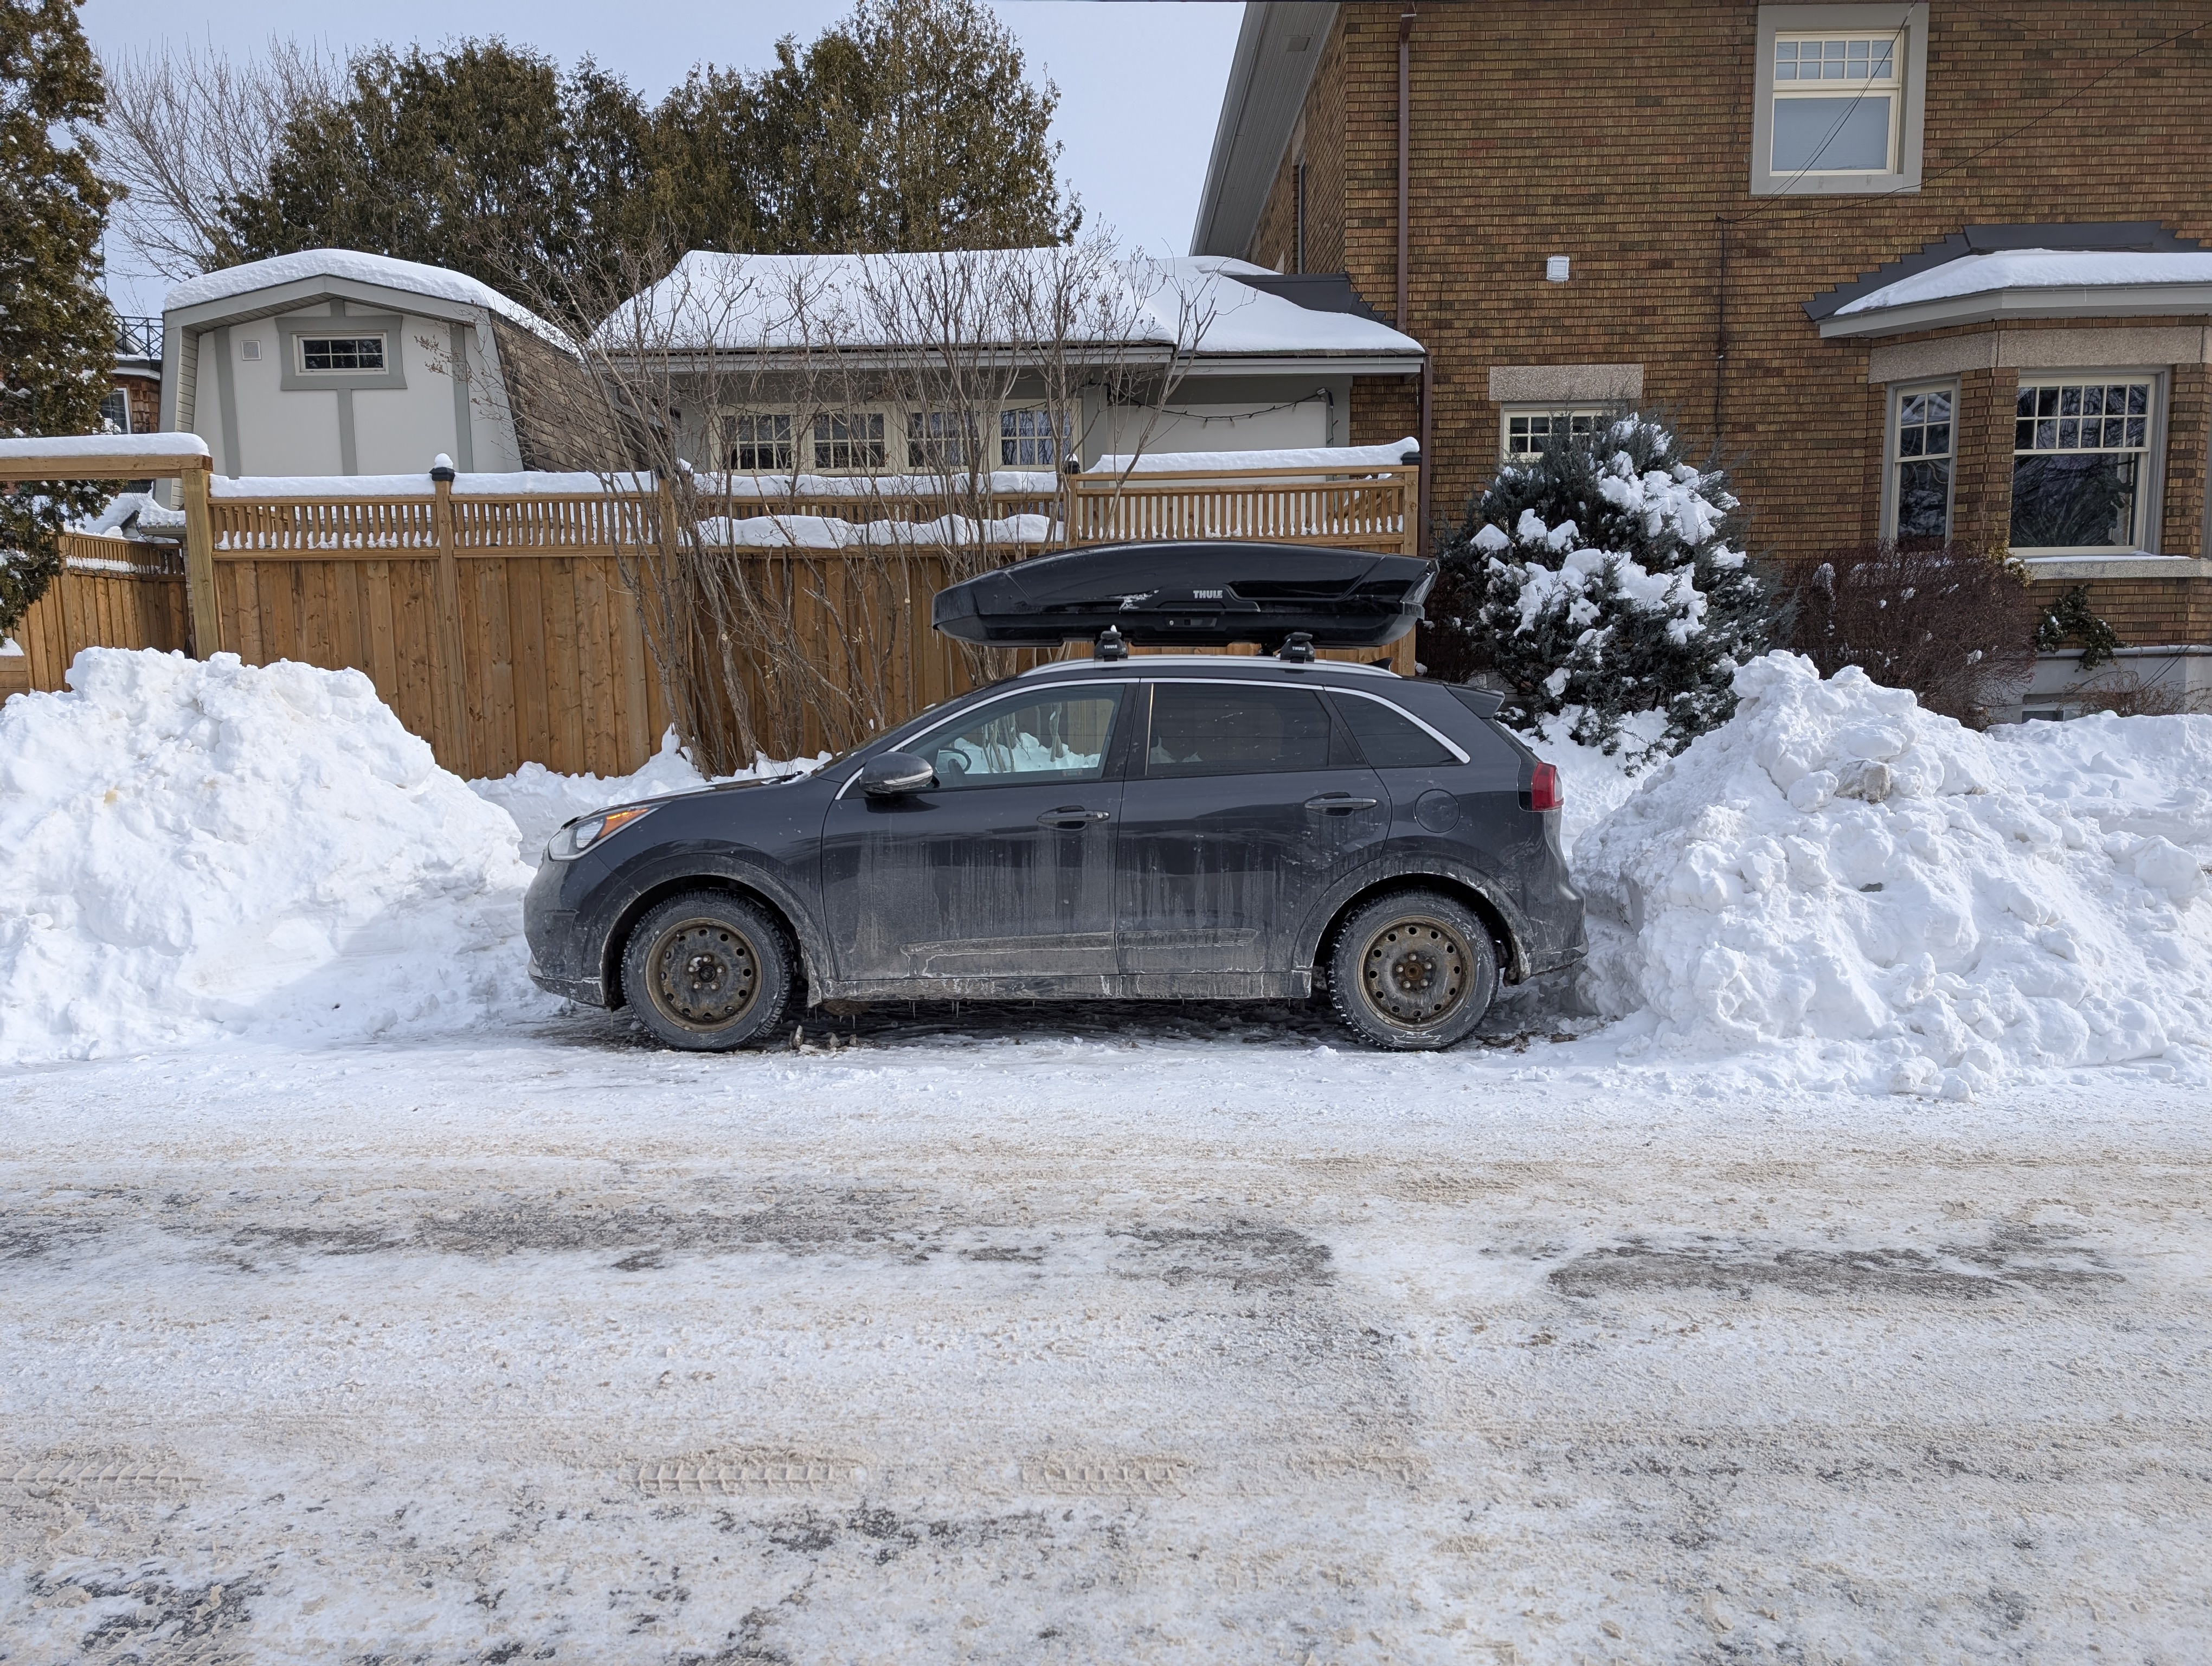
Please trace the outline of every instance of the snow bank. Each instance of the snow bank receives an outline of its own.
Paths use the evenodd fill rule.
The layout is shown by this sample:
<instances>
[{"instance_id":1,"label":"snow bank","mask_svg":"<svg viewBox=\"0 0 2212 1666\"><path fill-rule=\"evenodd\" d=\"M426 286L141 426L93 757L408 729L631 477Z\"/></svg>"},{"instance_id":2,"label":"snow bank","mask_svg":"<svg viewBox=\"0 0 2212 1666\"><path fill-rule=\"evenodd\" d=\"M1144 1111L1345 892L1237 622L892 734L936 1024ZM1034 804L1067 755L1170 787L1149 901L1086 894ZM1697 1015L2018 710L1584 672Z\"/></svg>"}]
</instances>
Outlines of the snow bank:
<instances>
[{"instance_id":1,"label":"snow bank","mask_svg":"<svg viewBox=\"0 0 2212 1666\"><path fill-rule=\"evenodd\" d=\"M1975 734L1850 668L1825 683L1805 659L1773 653L1738 672L1739 712L1670 762L1577 845L1576 866L1590 902L1592 952L1583 991L1607 1016L1634 1018L1629 1050L1759 1052L1799 1079L1955 1096L2033 1071L2175 1056L2176 1048L2212 1046L2212 900L2204 897L2212 836L2212 718L2101 717Z\"/></svg>"},{"instance_id":2,"label":"snow bank","mask_svg":"<svg viewBox=\"0 0 2212 1666\"><path fill-rule=\"evenodd\" d=\"M178 654L91 648L71 665L69 692L21 695L0 708L0 1065L94 1056L240 1036L323 1044L514 1020L556 1007L527 982L519 904L532 870L515 858L514 821L434 764L428 745L404 729L364 675L286 662L251 668L228 654L198 663Z\"/></svg>"},{"instance_id":3,"label":"snow bank","mask_svg":"<svg viewBox=\"0 0 2212 1666\"><path fill-rule=\"evenodd\" d=\"M520 859L533 865L541 861L547 841L566 821L604 807L693 790L720 781L777 778L811 772L830 758L826 752L811 760L775 761L761 757L750 769L711 779L702 775L681 751L673 728L665 734L659 751L638 770L624 777L556 774L532 761L507 777L471 781L468 785L478 795L507 812L517 825Z\"/></svg>"}]
</instances>

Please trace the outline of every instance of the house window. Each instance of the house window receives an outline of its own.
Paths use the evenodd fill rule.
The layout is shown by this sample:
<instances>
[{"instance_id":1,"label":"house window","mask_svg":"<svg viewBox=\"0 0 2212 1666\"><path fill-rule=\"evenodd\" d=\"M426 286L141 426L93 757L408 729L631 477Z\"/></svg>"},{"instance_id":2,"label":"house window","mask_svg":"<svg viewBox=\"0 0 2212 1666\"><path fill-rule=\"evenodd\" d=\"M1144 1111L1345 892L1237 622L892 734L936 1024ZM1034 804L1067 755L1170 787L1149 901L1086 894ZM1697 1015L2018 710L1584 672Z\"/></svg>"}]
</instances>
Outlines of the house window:
<instances>
[{"instance_id":1,"label":"house window","mask_svg":"<svg viewBox=\"0 0 2212 1666\"><path fill-rule=\"evenodd\" d=\"M882 470L886 463L885 423L880 412L817 416L813 423L813 468L818 471L828 472Z\"/></svg>"},{"instance_id":2,"label":"house window","mask_svg":"<svg viewBox=\"0 0 2212 1666\"><path fill-rule=\"evenodd\" d=\"M1892 36L1805 36L1778 39L1775 48L1770 172L1778 176L1810 173L1895 173L1901 86L1899 62L1903 31Z\"/></svg>"},{"instance_id":3,"label":"house window","mask_svg":"<svg viewBox=\"0 0 2212 1666\"><path fill-rule=\"evenodd\" d=\"M1011 468L1056 469L1066 447L1066 421L1056 436L1049 411L1040 410L1005 410L1000 413L1000 466Z\"/></svg>"},{"instance_id":4,"label":"house window","mask_svg":"<svg viewBox=\"0 0 2212 1666\"><path fill-rule=\"evenodd\" d=\"M2022 383L2017 397L2009 543L2015 550L2093 550L2142 548L2157 383L2151 378L2078 378Z\"/></svg>"},{"instance_id":5,"label":"house window","mask_svg":"<svg viewBox=\"0 0 2212 1666\"><path fill-rule=\"evenodd\" d=\"M1893 448L1893 536L1898 541L1947 540L1950 533L1956 392L1947 386L1935 388L1905 389L1897 393Z\"/></svg>"},{"instance_id":6,"label":"house window","mask_svg":"<svg viewBox=\"0 0 2212 1666\"><path fill-rule=\"evenodd\" d=\"M1927 24L1925 6L1892 4L1764 5L1759 8L1751 185L1753 194L1879 193L1917 190L1920 183Z\"/></svg>"},{"instance_id":7,"label":"house window","mask_svg":"<svg viewBox=\"0 0 2212 1666\"><path fill-rule=\"evenodd\" d=\"M742 472L788 472L793 466L793 420L789 415L757 414L739 416L725 419L725 436L730 467Z\"/></svg>"},{"instance_id":8,"label":"house window","mask_svg":"<svg viewBox=\"0 0 2212 1666\"><path fill-rule=\"evenodd\" d=\"M301 373L383 373L386 368L385 337L380 334L354 336L296 336Z\"/></svg>"},{"instance_id":9,"label":"house window","mask_svg":"<svg viewBox=\"0 0 2212 1666\"><path fill-rule=\"evenodd\" d=\"M965 470L980 440L977 423L970 412L928 411L909 413L907 453L908 468Z\"/></svg>"},{"instance_id":10,"label":"house window","mask_svg":"<svg viewBox=\"0 0 2212 1666\"><path fill-rule=\"evenodd\" d=\"M1595 409L1558 410L1507 410L1504 416L1503 456L1509 461L1527 462L1539 457L1553 439L1591 435L1598 431L1606 419L1607 412Z\"/></svg>"},{"instance_id":11,"label":"house window","mask_svg":"<svg viewBox=\"0 0 2212 1666\"><path fill-rule=\"evenodd\" d=\"M131 431L129 399L126 392L118 389L110 392L102 398L100 414L107 432L127 435Z\"/></svg>"}]
</instances>

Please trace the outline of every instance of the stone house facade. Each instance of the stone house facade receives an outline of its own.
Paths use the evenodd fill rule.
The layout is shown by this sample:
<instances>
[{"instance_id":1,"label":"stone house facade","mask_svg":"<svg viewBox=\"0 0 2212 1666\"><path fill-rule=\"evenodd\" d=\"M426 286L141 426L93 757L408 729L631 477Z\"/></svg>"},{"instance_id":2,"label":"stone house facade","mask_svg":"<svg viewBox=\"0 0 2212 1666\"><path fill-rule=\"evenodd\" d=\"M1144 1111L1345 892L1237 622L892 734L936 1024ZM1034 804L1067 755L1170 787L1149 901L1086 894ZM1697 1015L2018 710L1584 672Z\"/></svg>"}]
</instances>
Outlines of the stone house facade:
<instances>
[{"instance_id":1,"label":"stone house facade","mask_svg":"<svg viewBox=\"0 0 2212 1666\"><path fill-rule=\"evenodd\" d=\"M1664 413L1734 458L1758 549L1806 556L1918 535L2015 551L2044 581L2091 582L2093 604L2119 628L2142 675L2212 684L2212 502L2205 465L2212 383L2212 9L2200 0L1760 4L1753 0L1600 0L1573 9L1416 3L1259 3L1247 7L1192 246L1288 271L1343 271L1366 301L1429 350L1425 393L1397 381L1353 386L1352 440L1422 432L1437 512L1452 517L1505 453L1625 401ZM2065 666L2053 665L2029 703L2064 695Z\"/></svg>"}]
</instances>

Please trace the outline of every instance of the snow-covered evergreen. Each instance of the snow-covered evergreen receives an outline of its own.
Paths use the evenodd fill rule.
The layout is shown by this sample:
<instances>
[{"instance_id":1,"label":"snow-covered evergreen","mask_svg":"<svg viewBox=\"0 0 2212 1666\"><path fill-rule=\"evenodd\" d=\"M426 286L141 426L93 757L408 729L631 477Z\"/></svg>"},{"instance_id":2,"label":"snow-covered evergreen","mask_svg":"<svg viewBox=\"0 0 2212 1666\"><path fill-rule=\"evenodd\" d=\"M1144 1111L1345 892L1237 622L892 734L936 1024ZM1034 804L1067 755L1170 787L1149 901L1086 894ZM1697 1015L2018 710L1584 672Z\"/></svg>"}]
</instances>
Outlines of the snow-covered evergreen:
<instances>
[{"instance_id":1,"label":"snow-covered evergreen","mask_svg":"<svg viewBox=\"0 0 2212 1666\"><path fill-rule=\"evenodd\" d=\"M1458 605L1457 629L1474 662L1502 678L1516 696L1504 714L1528 727L1566 728L1578 744L1650 757L1673 752L1728 719L1735 708L1734 671L1767 648L1771 614L1769 588L1732 542L1739 506L1723 469L1685 461L1678 438L1663 423L1631 413L1587 433L1559 435L1537 459L1503 465L1443 553ZM1623 727L1636 713L1663 713L1663 730L1648 740Z\"/></svg>"}]
</instances>

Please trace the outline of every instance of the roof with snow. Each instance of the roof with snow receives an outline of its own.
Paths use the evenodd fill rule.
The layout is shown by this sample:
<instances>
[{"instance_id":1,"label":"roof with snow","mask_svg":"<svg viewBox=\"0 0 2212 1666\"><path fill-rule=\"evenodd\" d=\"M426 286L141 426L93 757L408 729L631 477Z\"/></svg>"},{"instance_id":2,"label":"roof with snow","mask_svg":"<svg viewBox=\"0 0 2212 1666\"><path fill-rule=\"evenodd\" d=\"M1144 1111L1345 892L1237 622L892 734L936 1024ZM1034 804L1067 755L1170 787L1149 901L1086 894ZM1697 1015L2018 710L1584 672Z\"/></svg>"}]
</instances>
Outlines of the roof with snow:
<instances>
[{"instance_id":1,"label":"roof with snow","mask_svg":"<svg viewBox=\"0 0 2212 1666\"><path fill-rule=\"evenodd\" d=\"M2109 317L2212 313L2212 252L2149 222L2112 224L1972 227L1806 303L1806 310L1826 337L1881 335L2007 318Z\"/></svg>"},{"instance_id":2,"label":"roof with snow","mask_svg":"<svg viewBox=\"0 0 2212 1666\"><path fill-rule=\"evenodd\" d=\"M444 268L352 250L317 248L247 263L192 278L170 290L164 302L164 315L196 314L186 321L203 325L225 311L220 303L242 300L256 311L299 304L332 292L332 287L372 289L445 304L441 313L455 306L495 313L564 349L568 341L560 330L527 308L475 278Z\"/></svg>"},{"instance_id":3,"label":"roof with snow","mask_svg":"<svg viewBox=\"0 0 2212 1666\"><path fill-rule=\"evenodd\" d=\"M1417 368L1421 344L1370 317L1291 299L1239 281L1279 275L1243 261L1212 257L1103 258L1089 248L1057 248L836 256L778 256L691 252L668 277L617 310L594 337L608 350L779 354L913 348L942 339L951 318L963 346L1036 344L1053 333L1042 321L1060 307L1072 320L1066 332L1078 344L1182 349L1203 364L1250 368L1255 362L1328 360L1336 370Z\"/></svg>"}]
</instances>

